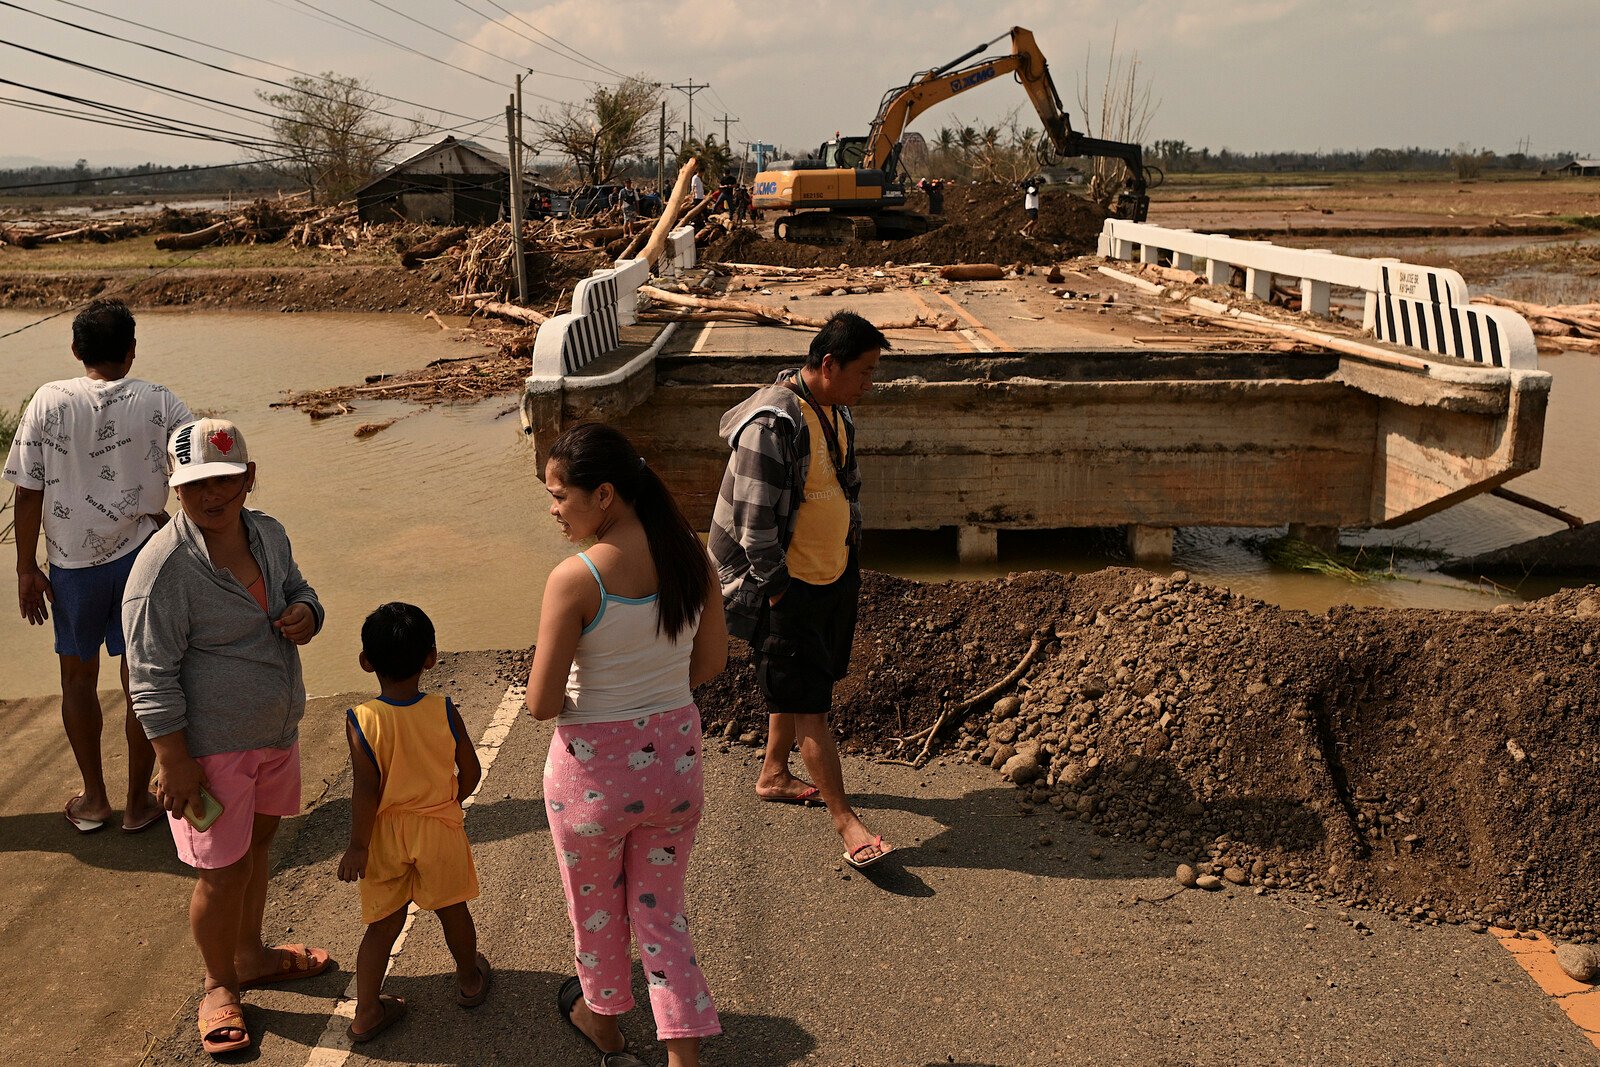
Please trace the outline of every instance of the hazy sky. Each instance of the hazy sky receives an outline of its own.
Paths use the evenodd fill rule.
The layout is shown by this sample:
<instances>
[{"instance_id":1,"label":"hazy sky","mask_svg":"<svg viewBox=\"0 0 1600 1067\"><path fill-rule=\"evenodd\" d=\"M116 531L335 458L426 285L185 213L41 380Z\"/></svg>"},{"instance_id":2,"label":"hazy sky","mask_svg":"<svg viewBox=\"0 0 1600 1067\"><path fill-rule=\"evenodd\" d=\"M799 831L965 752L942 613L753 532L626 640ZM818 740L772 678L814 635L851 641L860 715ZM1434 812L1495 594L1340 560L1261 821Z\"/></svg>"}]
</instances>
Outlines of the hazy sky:
<instances>
[{"instance_id":1,"label":"hazy sky","mask_svg":"<svg viewBox=\"0 0 1600 1067\"><path fill-rule=\"evenodd\" d=\"M1084 127L1079 87L1086 68L1098 94L1114 35L1119 54L1133 56L1157 106L1145 136L1237 150L1479 146L1510 153L1526 140L1534 153L1600 154L1600 81L1595 65L1600 36L1600 0L1018 0L985 3L944 0L804 0L798 3L689 0L318 0L5 0L0 9L0 44L23 45L186 92L256 108L258 83L42 19L35 12L179 52L232 70L282 80L291 75L258 59L309 72L329 70L359 77L378 91L425 106L391 105L447 128L478 118L462 132L504 146L502 107L518 67L539 70L526 81L528 110L588 93L587 78L616 79L565 53L532 27L612 71L643 74L665 83L711 83L693 99L696 127L721 133L720 115L733 114L732 138L809 149L837 130L863 134L884 90L1021 24L1035 33L1076 127ZM119 129L24 110L0 103L0 160L226 162L240 157L232 146ZM10 47L0 47L0 80L260 136L260 116L218 112ZM911 127L931 135L944 122L994 120L1027 99L1009 79L956 99ZM451 69L338 25L334 15L482 76ZM116 15L254 57L242 59L111 20ZM0 97L35 102L51 100L29 89L0 84ZM686 111L684 93L668 92L680 123ZM453 34L504 60L448 39L428 26Z\"/></svg>"}]
</instances>

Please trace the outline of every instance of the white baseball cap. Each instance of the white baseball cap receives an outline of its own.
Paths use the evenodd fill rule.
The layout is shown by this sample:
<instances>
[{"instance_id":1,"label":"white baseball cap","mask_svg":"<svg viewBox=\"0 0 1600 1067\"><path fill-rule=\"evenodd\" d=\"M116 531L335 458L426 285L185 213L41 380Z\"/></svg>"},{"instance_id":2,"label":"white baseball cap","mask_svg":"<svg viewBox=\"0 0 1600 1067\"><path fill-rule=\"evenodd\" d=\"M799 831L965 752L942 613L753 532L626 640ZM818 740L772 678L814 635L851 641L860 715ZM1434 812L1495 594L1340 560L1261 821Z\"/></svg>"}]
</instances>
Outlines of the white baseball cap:
<instances>
[{"instance_id":1,"label":"white baseball cap","mask_svg":"<svg viewBox=\"0 0 1600 1067\"><path fill-rule=\"evenodd\" d=\"M225 419L203 418L182 425L173 435L168 446L169 485L174 487L213 477L242 474L248 470L248 456L245 440L235 424Z\"/></svg>"}]
</instances>

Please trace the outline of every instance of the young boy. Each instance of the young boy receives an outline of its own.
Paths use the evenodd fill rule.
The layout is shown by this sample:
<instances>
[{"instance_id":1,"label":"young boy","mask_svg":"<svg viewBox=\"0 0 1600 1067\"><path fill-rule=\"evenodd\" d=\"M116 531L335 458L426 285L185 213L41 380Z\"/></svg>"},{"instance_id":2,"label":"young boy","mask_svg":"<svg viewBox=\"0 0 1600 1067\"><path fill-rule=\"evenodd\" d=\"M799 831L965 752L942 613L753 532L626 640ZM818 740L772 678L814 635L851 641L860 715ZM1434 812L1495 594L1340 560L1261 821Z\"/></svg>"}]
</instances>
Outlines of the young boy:
<instances>
[{"instance_id":1,"label":"young boy","mask_svg":"<svg viewBox=\"0 0 1600 1067\"><path fill-rule=\"evenodd\" d=\"M341 881L360 880L363 920L369 924L357 955L357 1014L347 1033L354 1042L369 1041L406 1014L403 999L380 993L388 958L405 921L408 902L437 913L456 966L459 1005L470 1008L485 1002L490 984L490 964L477 949L475 928L466 904L480 893L464 825L463 801L472 794L481 777L481 767L457 710L447 697L420 691L419 677L437 661L434 625L419 608L398 602L381 605L367 617L362 628L361 668L378 676L382 695L348 711L347 732L354 778L351 840L338 868Z\"/></svg>"}]
</instances>

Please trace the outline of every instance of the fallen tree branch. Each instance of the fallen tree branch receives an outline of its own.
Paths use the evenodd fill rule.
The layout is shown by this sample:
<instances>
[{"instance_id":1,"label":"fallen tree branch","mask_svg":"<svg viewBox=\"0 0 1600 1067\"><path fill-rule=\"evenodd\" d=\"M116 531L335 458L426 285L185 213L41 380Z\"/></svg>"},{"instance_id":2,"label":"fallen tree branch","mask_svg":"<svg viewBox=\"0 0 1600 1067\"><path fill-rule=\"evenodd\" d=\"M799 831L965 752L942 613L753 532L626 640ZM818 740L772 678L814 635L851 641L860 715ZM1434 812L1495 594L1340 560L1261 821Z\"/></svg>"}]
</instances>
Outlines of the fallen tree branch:
<instances>
[{"instance_id":1,"label":"fallen tree branch","mask_svg":"<svg viewBox=\"0 0 1600 1067\"><path fill-rule=\"evenodd\" d=\"M479 299L474 301L474 307L485 313L537 326L547 322L549 317L534 310L507 303Z\"/></svg>"},{"instance_id":2,"label":"fallen tree branch","mask_svg":"<svg viewBox=\"0 0 1600 1067\"><path fill-rule=\"evenodd\" d=\"M911 765L918 767L925 761L940 731L953 714L957 722L973 707L998 695L1013 684L1025 674L1044 645L1043 637L1035 636L1029 648L1015 669L995 684L957 704L944 709L931 727L904 740L913 740L926 734L925 744Z\"/></svg>"}]
</instances>

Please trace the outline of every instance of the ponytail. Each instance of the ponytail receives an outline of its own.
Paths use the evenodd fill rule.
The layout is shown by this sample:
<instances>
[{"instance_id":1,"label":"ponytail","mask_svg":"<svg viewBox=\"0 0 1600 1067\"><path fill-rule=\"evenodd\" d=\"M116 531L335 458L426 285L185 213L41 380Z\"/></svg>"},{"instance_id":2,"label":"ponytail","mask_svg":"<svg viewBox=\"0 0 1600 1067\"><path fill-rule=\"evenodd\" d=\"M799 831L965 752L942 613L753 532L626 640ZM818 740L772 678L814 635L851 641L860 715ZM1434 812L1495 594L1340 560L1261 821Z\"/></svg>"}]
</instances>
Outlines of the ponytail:
<instances>
[{"instance_id":1,"label":"ponytail","mask_svg":"<svg viewBox=\"0 0 1600 1067\"><path fill-rule=\"evenodd\" d=\"M578 423L563 433L552 446L548 460L558 466L563 482L590 492L608 482L634 510L645 533L659 582L657 632L674 642L697 619L710 592L712 578L708 554L668 488L621 432L602 423Z\"/></svg>"}]
</instances>

